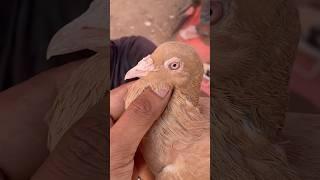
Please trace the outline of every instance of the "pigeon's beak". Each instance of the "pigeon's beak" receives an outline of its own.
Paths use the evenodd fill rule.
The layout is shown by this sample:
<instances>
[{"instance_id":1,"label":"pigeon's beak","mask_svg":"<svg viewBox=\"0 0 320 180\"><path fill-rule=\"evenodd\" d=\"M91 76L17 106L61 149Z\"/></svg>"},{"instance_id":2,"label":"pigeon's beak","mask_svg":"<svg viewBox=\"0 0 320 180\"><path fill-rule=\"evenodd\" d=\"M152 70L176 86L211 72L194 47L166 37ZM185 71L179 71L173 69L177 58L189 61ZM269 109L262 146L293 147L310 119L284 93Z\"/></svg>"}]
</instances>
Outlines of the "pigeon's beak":
<instances>
[{"instance_id":1,"label":"pigeon's beak","mask_svg":"<svg viewBox=\"0 0 320 180\"><path fill-rule=\"evenodd\" d=\"M155 67L152 59L149 54L148 56L144 58L134 67L127 72L125 76L125 80L132 79L134 78L146 76L149 72L154 71L156 71Z\"/></svg>"}]
</instances>

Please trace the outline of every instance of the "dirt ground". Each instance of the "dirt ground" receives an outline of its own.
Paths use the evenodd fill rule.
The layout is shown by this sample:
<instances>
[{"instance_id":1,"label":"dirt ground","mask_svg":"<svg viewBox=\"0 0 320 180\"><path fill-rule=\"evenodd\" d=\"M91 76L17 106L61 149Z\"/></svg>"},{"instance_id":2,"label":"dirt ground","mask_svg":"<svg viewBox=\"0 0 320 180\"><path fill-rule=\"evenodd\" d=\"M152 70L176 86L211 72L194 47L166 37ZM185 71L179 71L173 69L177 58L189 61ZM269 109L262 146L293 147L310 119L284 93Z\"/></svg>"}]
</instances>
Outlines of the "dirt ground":
<instances>
[{"instance_id":1,"label":"dirt ground","mask_svg":"<svg viewBox=\"0 0 320 180\"><path fill-rule=\"evenodd\" d=\"M111 24L110 33L111 39L115 39L120 37L134 35L141 35L153 41L154 43L159 44L172 38L172 34L177 25L181 19L181 16L178 15L180 10L189 4L190 4L191 0L137 0L133 1L123 0L111 0L110 3L110 26Z\"/></svg>"}]
</instances>

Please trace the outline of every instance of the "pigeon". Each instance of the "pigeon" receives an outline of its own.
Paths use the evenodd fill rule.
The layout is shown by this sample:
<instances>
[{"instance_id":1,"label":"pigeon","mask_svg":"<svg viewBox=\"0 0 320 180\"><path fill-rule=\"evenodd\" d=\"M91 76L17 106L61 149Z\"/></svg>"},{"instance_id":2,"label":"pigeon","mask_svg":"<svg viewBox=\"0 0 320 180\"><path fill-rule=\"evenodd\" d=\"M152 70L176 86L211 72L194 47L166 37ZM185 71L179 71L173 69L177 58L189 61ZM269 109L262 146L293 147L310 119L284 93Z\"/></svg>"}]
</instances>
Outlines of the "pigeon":
<instances>
[{"instance_id":1,"label":"pigeon","mask_svg":"<svg viewBox=\"0 0 320 180\"><path fill-rule=\"evenodd\" d=\"M288 101L288 89L289 77L299 39L300 30L298 14L292 2L288 0L227 0L219 2L223 5L223 17L213 25L214 32L211 39L213 52L211 98L211 136L212 140L211 147L211 178L219 180L259 180L272 179L291 180L299 179L299 175L288 162L286 153L279 142L279 138L285 125L285 121Z\"/></svg>"},{"instance_id":2,"label":"pigeon","mask_svg":"<svg viewBox=\"0 0 320 180\"><path fill-rule=\"evenodd\" d=\"M287 91L290 71L299 39L299 22L296 10L289 0L220 0L223 7L223 16L214 25L214 32L211 39L213 52L211 94L211 119L209 123L207 118L201 118L202 114L197 111L198 106L197 97L191 94L186 96L187 101L179 99L184 104L179 108L186 113L181 116L199 120L199 124L187 124L187 129L182 131L171 131L172 128L179 127L179 123L166 124L159 119L143 141L141 149L148 165L158 179L214 179L232 180L289 179L298 180L299 176L291 167L287 160L286 153L277 143L277 138L285 123L284 119L288 101ZM51 151L66 131L89 109L101 99L109 88L106 83L108 78L107 69L109 68L106 59L109 55L105 50L103 38L87 46L80 41L88 36L74 38L74 43L66 42L61 44L58 40L51 41L47 57L76 51L85 48L98 52L74 72L64 89L60 91L58 96L47 117L49 125L49 141L48 146ZM90 25L91 19L80 25L75 21L74 31L63 30L55 38L66 39L77 31L85 31L97 25ZM150 143L162 141L167 142L178 137L172 147L179 150L180 154L169 153L167 157L163 155L165 149L170 147L166 145L160 148L156 144L152 145ZM153 131L157 129L165 135L157 138L152 142L146 137L152 137ZM93 36L100 36L104 29L99 27L91 32ZM89 14L98 11L108 5L97 5L95 10L90 10ZM198 86L190 80L187 89ZM169 105L166 112L163 116L171 112L173 105ZM151 67L150 62L142 62L142 66ZM174 87L173 101L179 91ZM146 59L156 59L156 52ZM167 60L175 61L179 59L169 56ZM174 165L173 159L180 161L179 166ZM128 96L127 105L135 98ZM140 79L146 78L157 71L153 71ZM183 48L179 53L187 51L189 48ZM212 143L208 143L211 136ZM192 80L197 78L193 75ZM92 16L81 16L85 18ZM166 128L160 127L164 124ZM193 145L188 143L193 141ZM168 81L174 80L167 78ZM209 135L209 126L211 130Z\"/></svg>"},{"instance_id":3,"label":"pigeon","mask_svg":"<svg viewBox=\"0 0 320 180\"><path fill-rule=\"evenodd\" d=\"M128 107L130 103L140 95L145 88L149 87L156 91L163 88L173 87L173 94L165 110L161 116L154 124L143 139L140 146L143 157L151 171L155 175L155 179L162 180L191 180L195 179L208 180L210 177L210 120L201 113L199 107L200 84L203 77L203 66L198 55L193 48L188 45L178 42L172 42L162 43L152 54L144 58L134 67L127 72L125 79L139 78L129 89L125 101L125 107Z\"/></svg>"}]
</instances>

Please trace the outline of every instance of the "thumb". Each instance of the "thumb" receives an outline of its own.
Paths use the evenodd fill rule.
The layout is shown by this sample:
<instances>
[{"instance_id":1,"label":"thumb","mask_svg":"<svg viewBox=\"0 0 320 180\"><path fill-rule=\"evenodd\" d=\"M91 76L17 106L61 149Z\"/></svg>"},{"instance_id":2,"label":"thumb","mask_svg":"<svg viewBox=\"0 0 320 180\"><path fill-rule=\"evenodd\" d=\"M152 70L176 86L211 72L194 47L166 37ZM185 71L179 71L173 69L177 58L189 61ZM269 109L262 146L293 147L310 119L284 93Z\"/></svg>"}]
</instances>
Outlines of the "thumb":
<instances>
[{"instance_id":1,"label":"thumb","mask_svg":"<svg viewBox=\"0 0 320 180\"><path fill-rule=\"evenodd\" d=\"M128 155L132 155L135 153L143 137L151 127L155 121L159 118L162 113L167 105L169 99L173 88L167 87L166 88L160 89L155 92L150 88L146 88L141 95L136 98L129 106L110 131L110 142L111 150L114 150L114 152L128 152L128 154L124 154L124 158L128 158Z\"/></svg>"}]
</instances>

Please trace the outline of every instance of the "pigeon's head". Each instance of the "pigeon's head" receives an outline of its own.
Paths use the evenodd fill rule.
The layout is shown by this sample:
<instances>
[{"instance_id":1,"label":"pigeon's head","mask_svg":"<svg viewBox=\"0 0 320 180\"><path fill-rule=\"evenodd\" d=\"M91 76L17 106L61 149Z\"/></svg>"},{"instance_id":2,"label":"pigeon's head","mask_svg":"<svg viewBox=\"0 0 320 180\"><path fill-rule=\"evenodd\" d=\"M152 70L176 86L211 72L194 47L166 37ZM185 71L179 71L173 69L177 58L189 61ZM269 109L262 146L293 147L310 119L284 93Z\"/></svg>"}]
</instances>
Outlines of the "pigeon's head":
<instances>
[{"instance_id":1,"label":"pigeon's head","mask_svg":"<svg viewBox=\"0 0 320 180\"><path fill-rule=\"evenodd\" d=\"M138 77L141 79L149 82L162 84L165 83L177 88L189 89L192 88L200 88L201 80L203 76L203 66L198 55L195 50L191 47L185 44L177 42L168 42L161 45L150 55L144 58L134 67L127 72L125 79L130 79Z\"/></svg>"}]
</instances>

